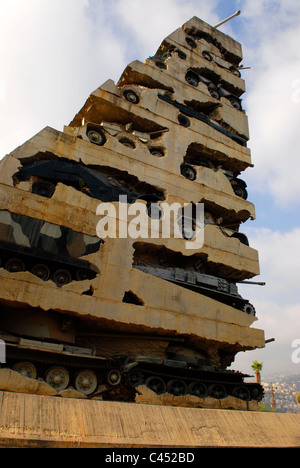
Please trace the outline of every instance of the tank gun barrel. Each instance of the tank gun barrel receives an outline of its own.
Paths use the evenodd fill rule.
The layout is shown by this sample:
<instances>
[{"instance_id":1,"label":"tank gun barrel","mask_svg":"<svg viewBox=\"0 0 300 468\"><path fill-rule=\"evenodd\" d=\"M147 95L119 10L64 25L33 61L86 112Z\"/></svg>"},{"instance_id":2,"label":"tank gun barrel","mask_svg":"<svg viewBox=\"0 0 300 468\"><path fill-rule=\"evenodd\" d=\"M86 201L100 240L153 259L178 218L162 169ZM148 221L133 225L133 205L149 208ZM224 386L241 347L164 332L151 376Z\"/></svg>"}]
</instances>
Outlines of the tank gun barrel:
<instances>
[{"instance_id":1,"label":"tank gun barrel","mask_svg":"<svg viewBox=\"0 0 300 468\"><path fill-rule=\"evenodd\" d=\"M216 25L214 27L215 29L219 27L229 21L235 17L239 16L241 13L241 12L239 9L236 13L227 18Z\"/></svg>"},{"instance_id":2,"label":"tank gun barrel","mask_svg":"<svg viewBox=\"0 0 300 468\"><path fill-rule=\"evenodd\" d=\"M276 341L275 338L271 338L273 339L269 339L265 341L265 344L269 344Z\"/></svg>"},{"instance_id":3,"label":"tank gun barrel","mask_svg":"<svg viewBox=\"0 0 300 468\"><path fill-rule=\"evenodd\" d=\"M241 284L254 285L261 286L266 286L266 283L264 282L257 282L245 281L241 281L236 283Z\"/></svg>"}]
</instances>

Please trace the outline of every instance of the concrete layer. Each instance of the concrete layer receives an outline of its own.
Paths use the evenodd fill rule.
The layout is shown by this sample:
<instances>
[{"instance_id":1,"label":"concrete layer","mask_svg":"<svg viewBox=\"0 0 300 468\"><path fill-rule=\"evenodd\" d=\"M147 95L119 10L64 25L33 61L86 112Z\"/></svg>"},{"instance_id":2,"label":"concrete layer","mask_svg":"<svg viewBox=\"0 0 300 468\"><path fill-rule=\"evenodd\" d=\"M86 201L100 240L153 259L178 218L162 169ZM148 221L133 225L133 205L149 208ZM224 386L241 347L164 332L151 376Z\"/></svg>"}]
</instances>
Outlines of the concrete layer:
<instances>
[{"instance_id":1,"label":"concrete layer","mask_svg":"<svg viewBox=\"0 0 300 468\"><path fill-rule=\"evenodd\" d=\"M252 448L263 447L279 448L300 447L300 416L287 414L233 412L224 410L209 410L168 407L122 403L65 399L43 396L17 394L0 392L0 447L14 448L18 447L65 448L183 448L226 447Z\"/></svg>"},{"instance_id":2,"label":"concrete layer","mask_svg":"<svg viewBox=\"0 0 300 468\"><path fill-rule=\"evenodd\" d=\"M180 174L180 168L188 149L188 145L180 140L177 133L166 135L153 147L169 147L166 157L160 158L153 156L149 153L150 147L142 143L135 137L125 133L120 133L117 138L107 134L108 140L104 146L100 147L89 142L57 131L48 127L17 149L8 157L11 162L11 170L8 166L8 161L1 162L3 176L0 175L0 181L7 184L12 174L17 172L17 162L13 158L18 158L23 161L30 159L36 154L48 153L50 157L60 157L92 166L112 167L120 171L127 171L130 166L130 174L136 177L142 182L147 182L166 194L166 196L174 196L179 203L197 203L202 201L217 205L224 218L225 214L234 218L229 220L228 224L234 224L238 221L246 222L248 218L255 219L256 214L253 204L236 196L226 176L219 171L203 167L198 169L197 181L189 181ZM118 140L125 137L130 138L137 147L134 149L125 147Z\"/></svg>"}]
</instances>

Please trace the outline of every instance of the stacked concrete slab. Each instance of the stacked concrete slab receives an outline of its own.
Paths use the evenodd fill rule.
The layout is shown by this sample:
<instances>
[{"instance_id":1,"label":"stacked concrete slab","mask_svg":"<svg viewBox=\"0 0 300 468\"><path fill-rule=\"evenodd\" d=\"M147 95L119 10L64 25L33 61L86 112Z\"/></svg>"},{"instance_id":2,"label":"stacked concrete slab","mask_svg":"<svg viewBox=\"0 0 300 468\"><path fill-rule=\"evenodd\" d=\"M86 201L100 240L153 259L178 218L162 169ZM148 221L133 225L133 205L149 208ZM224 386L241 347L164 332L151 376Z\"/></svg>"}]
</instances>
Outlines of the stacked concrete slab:
<instances>
[{"instance_id":1,"label":"stacked concrete slab","mask_svg":"<svg viewBox=\"0 0 300 468\"><path fill-rule=\"evenodd\" d=\"M240 229L247 220L255 219L255 207L247 199L247 190L239 175L252 166L247 117L241 100L246 88L239 69L243 56L239 43L195 17L165 39L156 54L143 63L136 61L128 65L117 84L109 80L91 94L82 108L63 132L47 127L2 160L0 170L0 238L1 242L0 295L0 338L7 343L7 367L29 379L43 379L58 395L72 388L75 396L137 402L146 388L142 402L161 399L161 404L171 404L172 397L182 398L187 406L212 407L214 401L217 408L255 409L261 394L251 395L240 376L226 371L238 352L265 347L264 332L252 326L257 319L254 306L238 294L237 284L259 275L258 255ZM193 248L192 237L170 235L163 237L164 208L175 203L194 207L204 205L204 244ZM123 236L133 219L124 219L124 208L129 212L135 201L145 207L143 222L155 223L157 235L138 237ZM116 228L115 236L101 236L98 223L105 219ZM232 379L238 382L231 393L220 382ZM201 372L209 372L205 391L201 393ZM108 204L117 215L104 216L102 208ZM127 203L119 203L119 194L127 197ZM193 236L201 229L193 224ZM152 216L158 206L160 216Z\"/></svg>"}]
</instances>

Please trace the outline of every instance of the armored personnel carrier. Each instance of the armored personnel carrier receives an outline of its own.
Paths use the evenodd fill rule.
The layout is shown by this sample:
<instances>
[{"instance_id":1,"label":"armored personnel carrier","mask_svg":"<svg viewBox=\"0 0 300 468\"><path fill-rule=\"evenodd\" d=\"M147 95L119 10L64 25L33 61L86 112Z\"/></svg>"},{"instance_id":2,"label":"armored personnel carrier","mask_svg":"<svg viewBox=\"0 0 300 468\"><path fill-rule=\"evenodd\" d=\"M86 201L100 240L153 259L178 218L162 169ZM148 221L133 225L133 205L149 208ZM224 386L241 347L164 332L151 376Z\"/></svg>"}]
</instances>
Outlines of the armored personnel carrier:
<instances>
[{"instance_id":1,"label":"armored personnel carrier","mask_svg":"<svg viewBox=\"0 0 300 468\"><path fill-rule=\"evenodd\" d=\"M223 408L241 408L240 404L261 401L264 388L246 380L249 376L228 369L239 352L265 347L264 331L251 327L257 319L254 305L239 294L238 285L259 275L258 253L241 230L243 223L255 218L255 207L248 200L247 186L240 175L252 166L249 139L248 122L242 100L246 85L241 76L242 49L239 43L195 17L164 40L155 55L142 62L135 61L127 66L117 84L110 79L91 94L82 108L63 132L47 127L0 161L0 337L6 344L7 367L29 379L42 379L59 395L72 386L82 397L134 402L145 387L158 397L168 394L174 397L191 398L195 405L223 401ZM166 208L175 206L173 227L166 233ZM198 206L202 206L203 218L201 224L195 214ZM192 207L187 225L183 209ZM194 242L201 231L201 243Z\"/></svg>"}]
</instances>

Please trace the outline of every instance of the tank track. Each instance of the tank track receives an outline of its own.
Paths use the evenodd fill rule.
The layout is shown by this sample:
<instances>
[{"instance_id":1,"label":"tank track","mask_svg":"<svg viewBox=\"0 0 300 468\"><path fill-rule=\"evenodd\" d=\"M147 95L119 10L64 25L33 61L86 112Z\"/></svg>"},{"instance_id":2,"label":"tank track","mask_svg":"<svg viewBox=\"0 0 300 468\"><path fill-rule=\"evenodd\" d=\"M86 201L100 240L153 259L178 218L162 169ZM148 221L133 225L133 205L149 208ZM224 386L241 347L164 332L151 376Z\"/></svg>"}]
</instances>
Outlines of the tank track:
<instances>
[{"instance_id":1,"label":"tank track","mask_svg":"<svg viewBox=\"0 0 300 468\"><path fill-rule=\"evenodd\" d=\"M8 345L7 362L6 367L13 369L27 377L44 380L58 392L65 390L71 386L84 395L89 398L101 395L105 400L133 401L139 386L144 385L158 395L168 393L176 397L189 395L201 398L211 397L219 400L231 396L244 401L262 401L265 391L261 385L254 383L245 383L244 379L250 376L233 371L220 370L211 366L191 367L185 362L173 360L163 360L158 358L140 357L131 358L127 356L122 356L118 358L107 358L98 356L84 355L85 349L65 346L63 353L57 353L44 350L29 349L29 343L22 342L23 346L13 345ZM36 342L34 347L38 348L40 342ZM45 343L41 343L41 347L45 347ZM27 370L34 369L32 372Z\"/></svg>"},{"instance_id":2,"label":"tank track","mask_svg":"<svg viewBox=\"0 0 300 468\"><path fill-rule=\"evenodd\" d=\"M236 372L220 370L212 368L192 369L184 366L184 362L168 360L159 363L157 359L157 363L152 363L144 361L135 361L135 366L129 373L127 377L128 383L136 388L141 385L145 385L159 395L169 393L175 396L181 396L190 395L202 398L211 397L217 399L222 399L231 396L246 401L254 400L260 402L263 398L264 394L264 390L261 385L254 383L245 383L243 379L249 376Z\"/></svg>"}]
</instances>

